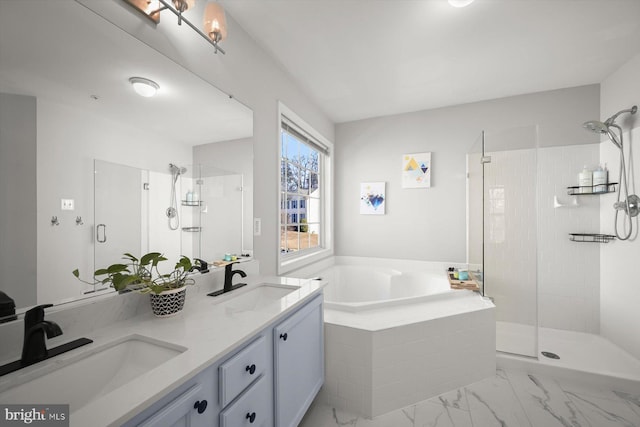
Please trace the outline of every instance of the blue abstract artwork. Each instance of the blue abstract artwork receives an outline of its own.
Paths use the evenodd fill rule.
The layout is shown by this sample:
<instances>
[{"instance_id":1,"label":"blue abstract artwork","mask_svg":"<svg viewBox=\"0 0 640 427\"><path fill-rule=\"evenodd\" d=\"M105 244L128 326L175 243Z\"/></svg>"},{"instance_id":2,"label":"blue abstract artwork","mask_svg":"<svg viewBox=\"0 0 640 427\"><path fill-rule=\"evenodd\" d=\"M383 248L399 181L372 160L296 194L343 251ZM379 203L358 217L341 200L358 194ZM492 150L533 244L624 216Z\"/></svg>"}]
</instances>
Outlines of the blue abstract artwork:
<instances>
[{"instance_id":1,"label":"blue abstract artwork","mask_svg":"<svg viewBox=\"0 0 640 427\"><path fill-rule=\"evenodd\" d=\"M362 214L385 215L385 182L375 182L373 183L361 183L360 198L360 213Z\"/></svg>"}]
</instances>

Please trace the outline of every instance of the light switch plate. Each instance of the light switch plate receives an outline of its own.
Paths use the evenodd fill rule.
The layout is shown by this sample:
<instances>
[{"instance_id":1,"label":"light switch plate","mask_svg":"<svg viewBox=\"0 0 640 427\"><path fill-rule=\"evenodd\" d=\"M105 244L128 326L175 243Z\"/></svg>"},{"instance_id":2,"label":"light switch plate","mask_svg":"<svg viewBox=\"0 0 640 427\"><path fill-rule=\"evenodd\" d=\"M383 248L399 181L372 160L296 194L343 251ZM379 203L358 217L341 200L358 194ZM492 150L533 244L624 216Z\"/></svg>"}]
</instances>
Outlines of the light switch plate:
<instances>
[{"instance_id":1,"label":"light switch plate","mask_svg":"<svg viewBox=\"0 0 640 427\"><path fill-rule=\"evenodd\" d=\"M61 209L64 210L74 210L74 200L72 199L61 199Z\"/></svg>"},{"instance_id":2,"label":"light switch plate","mask_svg":"<svg viewBox=\"0 0 640 427\"><path fill-rule=\"evenodd\" d=\"M254 227L253 225L254 236L260 236L261 234L261 218L254 218Z\"/></svg>"}]
</instances>

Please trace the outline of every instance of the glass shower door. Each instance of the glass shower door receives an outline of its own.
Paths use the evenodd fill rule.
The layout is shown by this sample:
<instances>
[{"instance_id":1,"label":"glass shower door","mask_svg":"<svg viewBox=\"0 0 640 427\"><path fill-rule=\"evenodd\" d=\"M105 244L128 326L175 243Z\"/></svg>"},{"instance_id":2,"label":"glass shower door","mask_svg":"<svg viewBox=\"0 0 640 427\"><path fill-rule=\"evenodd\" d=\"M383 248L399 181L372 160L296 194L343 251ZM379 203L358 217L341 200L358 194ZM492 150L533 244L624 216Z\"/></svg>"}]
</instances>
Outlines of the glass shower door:
<instances>
[{"instance_id":1,"label":"glass shower door","mask_svg":"<svg viewBox=\"0 0 640 427\"><path fill-rule=\"evenodd\" d=\"M498 351L533 357L537 356L537 175L537 126L528 126L493 132L484 132L481 164L483 168L483 240L484 294L493 299L496 306L496 346Z\"/></svg>"}]
</instances>

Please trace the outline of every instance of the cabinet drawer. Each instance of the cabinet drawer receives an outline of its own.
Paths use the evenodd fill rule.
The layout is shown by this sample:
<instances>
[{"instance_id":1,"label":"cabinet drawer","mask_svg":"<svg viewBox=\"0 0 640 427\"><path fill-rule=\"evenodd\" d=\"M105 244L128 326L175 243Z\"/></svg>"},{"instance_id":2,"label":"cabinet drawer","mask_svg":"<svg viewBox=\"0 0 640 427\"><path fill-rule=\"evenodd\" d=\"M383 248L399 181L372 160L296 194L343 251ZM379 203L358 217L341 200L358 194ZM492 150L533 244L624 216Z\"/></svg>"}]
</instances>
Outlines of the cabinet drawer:
<instances>
[{"instance_id":1,"label":"cabinet drawer","mask_svg":"<svg viewBox=\"0 0 640 427\"><path fill-rule=\"evenodd\" d=\"M260 377L267 369L268 360L267 353L268 351L266 339L262 336L251 343L230 359L219 366L219 389L220 403L221 407L225 407L256 379Z\"/></svg>"},{"instance_id":2,"label":"cabinet drawer","mask_svg":"<svg viewBox=\"0 0 640 427\"><path fill-rule=\"evenodd\" d=\"M230 406L220 413L220 427L269 427L273 424L271 420L272 416L270 409L272 404L271 395L266 378L262 377Z\"/></svg>"}]
</instances>

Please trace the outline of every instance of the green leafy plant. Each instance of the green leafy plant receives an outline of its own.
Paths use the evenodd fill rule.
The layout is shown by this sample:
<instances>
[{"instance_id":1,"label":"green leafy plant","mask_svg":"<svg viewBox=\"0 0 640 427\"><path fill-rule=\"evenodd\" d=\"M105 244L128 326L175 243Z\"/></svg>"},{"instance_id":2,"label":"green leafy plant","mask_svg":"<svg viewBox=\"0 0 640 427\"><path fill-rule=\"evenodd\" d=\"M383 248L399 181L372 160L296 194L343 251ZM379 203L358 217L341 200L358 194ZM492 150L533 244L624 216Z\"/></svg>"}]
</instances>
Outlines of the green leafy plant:
<instances>
[{"instance_id":1,"label":"green leafy plant","mask_svg":"<svg viewBox=\"0 0 640 427\"><path fill-rule=\"evenodd\" d=\"M194 265L188 257L182 256L175 265L173 271L162 275L158 269L158 263L168 260L160 252L150 252L138 258L127 252L122 258L128 262L113 264L107 267L99 269L94 272L94 282L89 282L80 278L80 274L78 268L71 273L81 281L90 285L103 284L108 284L120 292L129 290L141 293L153 293L158 294L164 291L178 288L195 283L193 279L188 277L191 270Z\"/></svg>"}]
</instances>

